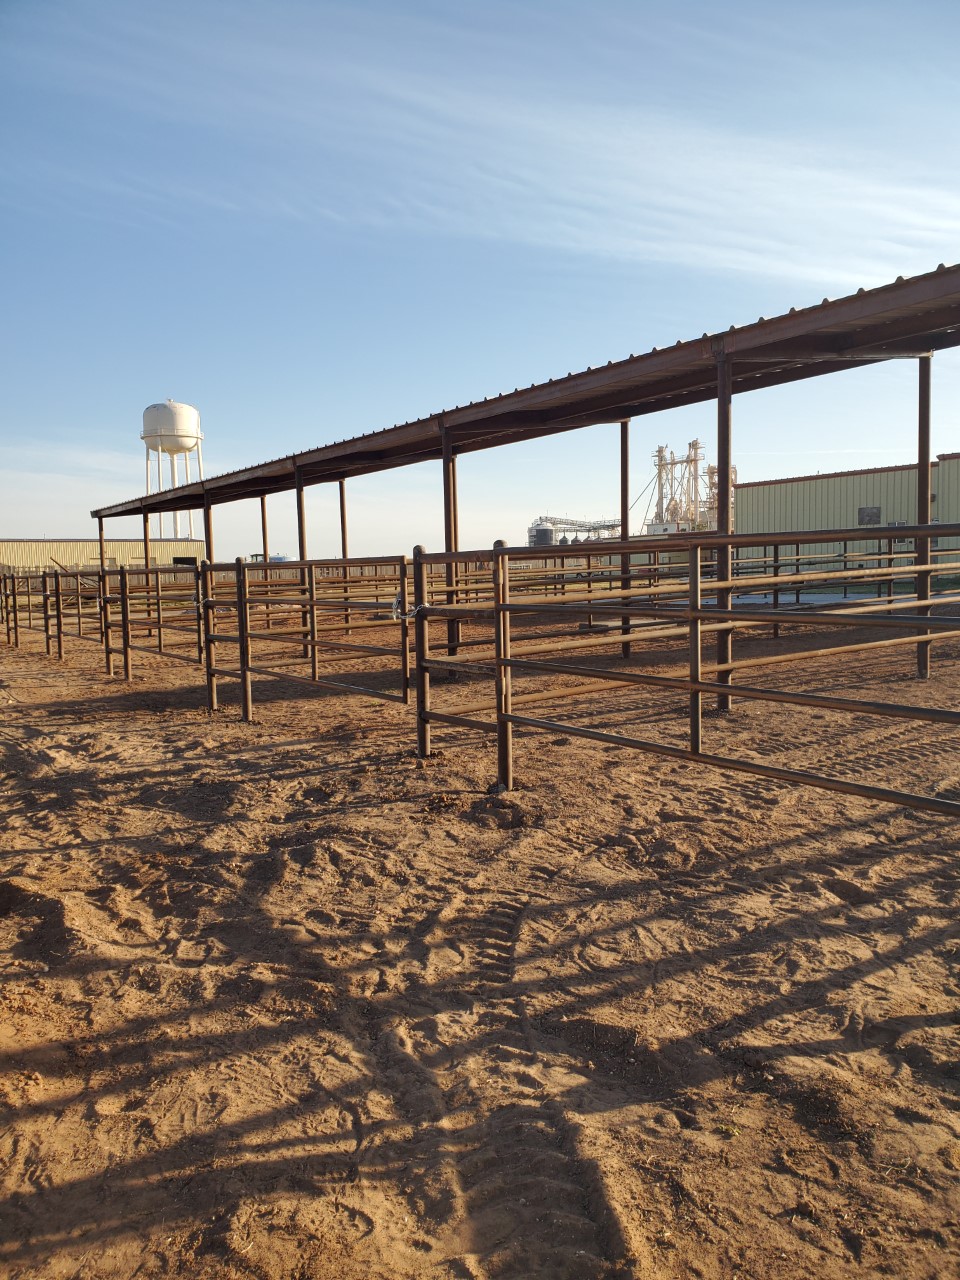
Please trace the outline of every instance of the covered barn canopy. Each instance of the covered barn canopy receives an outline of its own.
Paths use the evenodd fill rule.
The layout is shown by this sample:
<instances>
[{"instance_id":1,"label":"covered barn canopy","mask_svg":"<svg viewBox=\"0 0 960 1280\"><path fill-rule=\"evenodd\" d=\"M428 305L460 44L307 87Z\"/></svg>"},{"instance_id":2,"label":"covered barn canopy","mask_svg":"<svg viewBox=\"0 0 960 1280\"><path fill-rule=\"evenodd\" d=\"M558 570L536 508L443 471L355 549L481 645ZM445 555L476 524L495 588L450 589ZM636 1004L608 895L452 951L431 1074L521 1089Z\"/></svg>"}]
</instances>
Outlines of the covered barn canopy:
<instances>
[{"instance_id":1,"label":"covered barn canopy","mask_svg":"<svg viewBox=\"0 0 960 1280\"><path fill-rule=\"evenodd\" d=\"M782 384L891 359L923 356L960 344L960 264L935 271L807 308L659 349L435 414L424 418L92 511L95 519L185 510L336 481L419 462L456 455L717 398L719 365L733 393Z\"/></svg>"}]
</instances>

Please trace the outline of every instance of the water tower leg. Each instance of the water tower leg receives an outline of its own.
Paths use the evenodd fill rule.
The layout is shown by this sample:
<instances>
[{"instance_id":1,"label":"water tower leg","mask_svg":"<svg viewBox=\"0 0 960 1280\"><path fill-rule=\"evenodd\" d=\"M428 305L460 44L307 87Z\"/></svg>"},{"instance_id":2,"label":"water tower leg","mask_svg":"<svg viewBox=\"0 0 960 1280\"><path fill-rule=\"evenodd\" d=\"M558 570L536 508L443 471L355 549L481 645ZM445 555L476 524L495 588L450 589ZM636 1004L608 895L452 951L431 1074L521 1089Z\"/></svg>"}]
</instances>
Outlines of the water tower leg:
<instances>
[{"instance_id":1,"label":"water tower leg","mask_svg":"<svg viewBox=\"0 0 960 1280\"><path fill-rule=\"evenodd\" d=\"M191 482L190 461L190 453L184 454L185 476L185 482L188 486ZM188 522L189 536L190 540L194 540L194 517L193 508L190 508L187 518Z\"/></svg>"},{"instance_id":2,"label":"water tower leg","mask_svg":"<svg viewBox=\"0 0 960 1280\"><path fill-rule=\"evenodd\" d=\"M179 485L179 480L177 458L177 454L170 454L170 466L172 486L175 490ZM175 539L180 537L180 513L175 510L172 514L172 532Z\"/></svg>"}]
</instances>

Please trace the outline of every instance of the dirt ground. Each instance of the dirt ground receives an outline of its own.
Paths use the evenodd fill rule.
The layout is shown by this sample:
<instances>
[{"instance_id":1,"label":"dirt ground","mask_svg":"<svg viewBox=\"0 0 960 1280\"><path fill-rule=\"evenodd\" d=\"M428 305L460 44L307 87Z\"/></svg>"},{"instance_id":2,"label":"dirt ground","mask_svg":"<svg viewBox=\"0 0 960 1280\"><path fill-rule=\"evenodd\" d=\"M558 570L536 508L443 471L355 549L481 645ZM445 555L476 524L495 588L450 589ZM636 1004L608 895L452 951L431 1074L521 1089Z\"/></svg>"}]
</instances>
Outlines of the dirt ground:
<instances>
[{"instance_id":1,"label":"dirt ground","mask_svg":"<svg viewBox=\"0 0 960 1280\"><path fill-rule=\"evenodd\" d=\"M209 717L198 671L143 657L131 685L103 676L99 648L74 641L59 664L29 635L18 653L0 644L0 935L2 982L0 1117L0 1273L18 1280L187 1276L205 1280L491 1280L495 1278L944 1277L960 1274L960 832L949 818L708 769L552 734L518 738L516 792L494 796L495 744L465 730L438 731L436 758L416 760L411 711L371 700L257 684L256 724L242 725L234 702ZM708 721L705 746L960 796L960 737L955 728L738 705L730 717ZM832 672L834 687L923 701L903 655ZM960 661L935 665L936 699L960 708Z\"/></svg>"}]
</instances>

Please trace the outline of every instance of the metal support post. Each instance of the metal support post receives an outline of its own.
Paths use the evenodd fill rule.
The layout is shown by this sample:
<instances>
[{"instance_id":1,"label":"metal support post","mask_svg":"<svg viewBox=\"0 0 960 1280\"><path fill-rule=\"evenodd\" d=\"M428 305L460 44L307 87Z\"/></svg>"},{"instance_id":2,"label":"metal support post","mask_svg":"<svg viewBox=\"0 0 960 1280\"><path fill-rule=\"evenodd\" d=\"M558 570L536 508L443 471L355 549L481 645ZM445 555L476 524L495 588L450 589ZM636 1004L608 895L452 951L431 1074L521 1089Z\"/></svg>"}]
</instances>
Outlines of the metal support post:
<instances>
[{"instance_id":1,"label":"metal support post","mask_svg":"<svg viewBox=\"0 0 960 1280\"><path fill-rule=\"evenodd\" d=\"M101 631L104 647L106 671L107 675L111 677L115 674L113 644L113 623L112 607L110 597L110 583L108 571L102 568L99 576L100 588L100 603Z\"/></svg>"},{"instance_id":2,"label":"metal support post","mask_svg":"<svg viewBox=\"0 0 960 1280\"><path fill-rule=\"evenodd\" d=\"M341 542L341 556L345 561L348 557L348 533L345 480L341 478L338 483Z\"/></svg>"},{"instance_id":3,"label":"metal support post","mask_svg":"<svg viewBox=\"0 0 960 1280\"><path fill-rule=\"evenodd\" d=\"M12 610L13 636L14 648L20 649L19 601L18 584L16 573L11 577L12 587Z\"/></svg>"},{"instance_id":4,"label":"metal support post","mask_svg":"<svg viewBox=\"0 0 960 1280\"><path fill-rule=\"evenodd\" d=\"M458 526L456 460L449 432L441 427L443 456L442 462L443 468L444 540L446 554L458 552ZM445 565L446 603L453 605L457 599L457 576L456 567L452 562ZM460 640L461 626L458 619L449 619L447 623L447 652L451 657L457 653Z\"/></svg>"},{"instance_id":5,"label":"metal support post","mask_svg":"<svg viewBox=\"0 0 960 1280\"><path fill-rule=\"evenodd\" d=\"M213 524L212 503L208 495L205 495L203 512L205 555L206 562L214 563L214 543Z\"/></svg>"},{"instance_id":6,"label":"metal support post","mask_svg":"<svg viewBox=\"0 0 960 1280\"><path fill-rule=\"evenodd\" d=\"M778 578L780 573L780 544L778 543L773 545L773 552L772 569L774 579ZM780 600L780 590L775 586L773 590L772 597L773 608L775 618L779 608ZM775 622L773 628L773 636L775 639L780 637L780 627L779 623Z\"/></svg>"},{"instance_id":7,"label":"metal support post","mask_svg":"<svg viewBox=\"0 0 960 1280\"><path fill-rule=\"evenodd\" d=\"M307 560L307 542L303 475L300 468L296 466L295 471L296 512L298 543L298 559L302 562ZM301 608L300 618L301 634L305 638L309 625L308 612L306 608ZM302 600L307 590L306 570L302 567L299 571L299 590ZM301 656L305 659L309 656L307 643L301 645Z\"/></svg>"},{"instance_id":8,"label":"metal support post","mask_svg":"<svg viewBox=\"0 0 960 1280\"><path fill-rule=\"evenodd\" d=\"M48 657L52 656L52 647L53 643L51 605L52 590L50 582L50 573L44 570L41 574L41 587L42 619L46 653Z\"/></svg>"},{"instance_id":9,"label":"metal support post","mask_svg":"<svg viewBox=\"0 0 960 1280\"><path fill-rule=\"evenodd\" d=\"M310 641L311 671L311 676L314 681L319 680L319 663L317 613L316 564L311 564L307 569L309 596Z\"/></svg>"},{"instance_id":10,"label":"metal support post","mask_svg":"<svg viewBox=\"0 0 960 1280\"><path fill-rule=\"evenodd\" d=\"M266 495L261 495L260 500L262 544L263 563L268 565L269 559L268 519L267 514Z\"/></svg>"},{"instance_id":11,"label":"metal support post","mask_svg":"<svg viewBox=\"0 0 960 1280\"><path fill-rule=\"evenodd\" d=\"M239 664L241 688L241 714L244 722L250 722L252 718L252 686L250 670L251 664L249 594L246 567L241 556L235 560L236 584L236 600L238 631Z\"/></svg>"},{"instance_id":12,"label":"metal support post","mask_svg":"<svg viewBox=\"0 0 960 1280\"><path fill-rule=\"evenodd\" d=\"M701 549L698 544L689 548L689 665L691 686L702 681L701 621L699 615L701 604ZM702 746L702 694L700 690L691 687L689 701L690 748L693 753L700 753Z\"/></svg>"},{"instance_id":13,"label":"metal support post","mask_svg":"<svg viewBox=\"0 0 960 1280\"><path fill-rule=\"evenodd\" d=\"M203 575L198 565L194 570L194 605L196 618L197 664L204 664L204 620L203 597Z\"/></svg>"},{"instance_id":14,"label":"metal support post","mask_svg":"<svg viewBox=\"0 0 960 1280\"><path fill-rule=\"evenodd\" d=\"M718 385L717 390L718 413L717 424L717 533L728 536L733 533L731 502L731 449L732 361L725 355L721 355L717 362ZM717 634L717 663L722 666L732 661L732 625L727 622ZM719 544L717 551L717 576L720 581L729 581L731 574L731 550L729 542ZM716 602L718 610L730 610L732 602L732 592L728 587L717 590ZM730 694L722 693L717 698L718 711L729 712L731 705ZM728 669L717 674L718 683L729 684L731 676Z\"/></svg>"},{"instance_id":15,"label":"metal support post","mask_svg":"<svg viewBox=\"0 0 960 1280\"><path fill-rule=\"evenodd\" d=\"M509 664L511 656L510 602L509 559L504 544L500 542L494 546L493 570L496 664L496 697L498 764L498 787L506 792L513 789L513 751L512 724L507 718L512 712L512 672Z\"/></svg>"},{"instance_id":16,"label":"metal support post","mask_svg":"<svg viewBox=\"0 0 960 1280\"><path fill-rule=\"evenodd\" d=\"M404 557L399 566L399 599L402 689L404 705L409 705L411 699L410 646L410 627L408 618L409 606L409 570L408 563Z\"/></svg>"},{"instance_id":17,"label":"metal support post","mask_svg":"<svg viewBox=\"0 0 960 1280\"><path fill-rule=\"evenodd\" d=\"M622 542L627 543L630 535L629 522L630 507L629 492L629 431L630 423L629 419L620 422L620 508L621 518L620 537ZM621 590L624 603L627 599L631 584L631 557L629 550L621 556ZM621 620L622 633L626 638L630 632L631 618L629 614L624 614ZM630 657L631 649L630 642L625 640L621 646L621 653L624 658Z\"/></svg>"},{"instance_id":18,"label":"metal support post","mask_svg":"<svg viewBox=\"0 0 960 1280\"><path fill-rule=\"evenodd\" d=\"M208 698L208 707L211 712L218 710L218 697L215 646L216 640L215 580L211 564L205 560L200 567L200 611L202 619L202 647L205 655Z\"/></svg>"},{"instance_id":19,"label":"metal support post","mask_svg":"<svg viewBox=\"0 0 960 1280\"><path fill-rule=\"evenodd\" d=\"M54 618L56 627L57 655L58 659L62 661L64 656L64 638L63 605L61 575L58 571L54 576Z\"/></svg>"},{"instance_id":20,"label":"metal support post","mask_svg":"<svg viewBox=\"0 0 960 1280\"><path fill-rule=\"evenodd\" d=\"M924 356L918 360L919 377L918 392L918 468L917 491L917 524L930 526L932 511L931 486L931 375L932 357ZM921 615L928 616L931 606L922 602L929 601L933 584L933 574L929 568L922 568L916 578L916 591ZM928 679L930 672L930 642L922 642L917 645L917 674L920 679ZM932 538L928 535L916 539L916 557L918 566L927 566L931 563Z\"/></svg>"},{"instance_id":21,"label":"metal support post","mask_svg":"<svg viewBox=\"0 0 960 1280\"><path fill-rule=\"evenodd\" d=\"M148 620L152 615L150 579L151 541L148 514L143 513L142 519L143 525L143 554L145 575L144 580L146 608L146 613ZM160 593L161 587L160 578L158 573L156 582L158 614L160 607Z\"/></svg>"},{"instance_id":22,"label":"metal support post","mask_svg":"<svg viewBox=\"0 0 960 1280\"><path fill-rule=\"evenodd\" d=\"M129 682L132 678L132 663L130 621L128 572L126 566L121 566L119 570L119 584L121 619L122 650L124 679Z\"/></svg>"},{"instance_id":23,"label":"metal support post","mask_svg":"<svg viewBox=\"0 0 960 1280\"><path fill-rule=\"evenodd\" d=\"M156 574L156 623L157 651L162 654L164 650L163 627L163 603L160 571L158 567ZM174 576L174 587L178 597L180 588L178 578ZM147 585L148 612L150 607L149 602L149 582L150 572L148 570Z\"/></svg>"}]
</instances>

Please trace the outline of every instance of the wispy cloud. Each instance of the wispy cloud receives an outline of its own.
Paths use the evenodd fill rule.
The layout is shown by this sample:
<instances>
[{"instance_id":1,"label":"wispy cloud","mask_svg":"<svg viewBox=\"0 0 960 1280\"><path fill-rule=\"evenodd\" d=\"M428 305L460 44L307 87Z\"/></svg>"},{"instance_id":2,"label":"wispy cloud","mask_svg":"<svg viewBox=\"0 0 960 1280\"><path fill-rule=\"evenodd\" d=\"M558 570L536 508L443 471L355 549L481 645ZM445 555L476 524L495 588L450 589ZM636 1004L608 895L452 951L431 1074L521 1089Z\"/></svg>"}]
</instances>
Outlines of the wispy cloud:
<instances>
[{"instance_id":1,"label":"wispy cloud","mask_svg":"<svg viewBox=\"0 0 960 1280\"><path fill-rule=\"evenodd\" d=\"M34 184L67 187L83 202L120 203L150 219L178 221L199 216L277 220L499 241L631 264L650 263L851 285L878 283L897 273L930 268L960 237L960 195L950 182L917 166L911 174L891 175L887 155L822 142L812 145L652 108L639 93L616 102L569 82L523 84L475 62L451 71L449 58L438 57L428 71L430 47L447 38L437 25L407 22L405 56L395 56L389 25L379 41L363 46L339 10L321 5L322 18L296 8L306 30L259 25L250 9L230 31L159 23L125 13L98 39L90 35L33 57L32 75L58 77L60 85L128 114L145 136L156 127L189 144L162 175L131 151L89 166L68 157L23 162L10 176L24 199ZM413 58L411 30L426 48Z\"/></svg>"}]
</instances>

